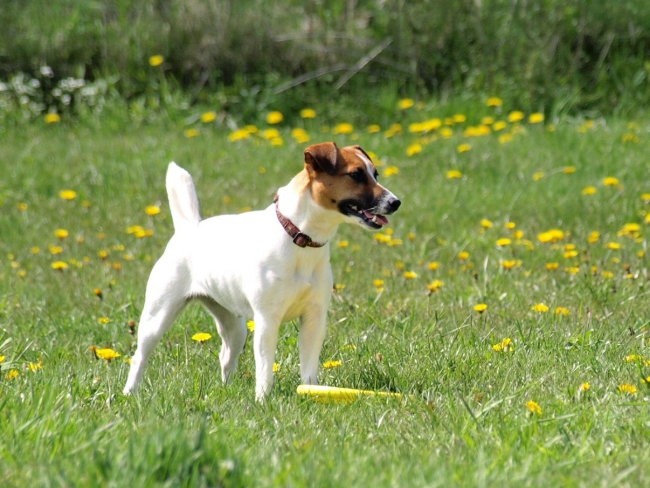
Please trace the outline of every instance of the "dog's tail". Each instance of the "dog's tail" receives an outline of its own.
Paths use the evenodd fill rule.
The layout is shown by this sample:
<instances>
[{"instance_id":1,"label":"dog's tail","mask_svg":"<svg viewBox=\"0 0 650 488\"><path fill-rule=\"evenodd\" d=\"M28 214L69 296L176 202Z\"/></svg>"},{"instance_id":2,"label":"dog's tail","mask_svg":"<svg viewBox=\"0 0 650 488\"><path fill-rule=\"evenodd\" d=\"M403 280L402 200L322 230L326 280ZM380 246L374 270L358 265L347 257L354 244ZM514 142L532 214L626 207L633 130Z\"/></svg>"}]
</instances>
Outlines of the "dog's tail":
<instances>
[{"instance_id":1,"label":"dog's tail","mask_svg":"<svg viewBox=\"0 0 650 488\"><path fill-rule=\"evenodd\" d=\"M194 183L190 174L174 162L171 162L168 167L166 177L166 186L171 214L176 233L186 228L195 226L201 220L198 200Z\"/></svg>"}]
</instances>

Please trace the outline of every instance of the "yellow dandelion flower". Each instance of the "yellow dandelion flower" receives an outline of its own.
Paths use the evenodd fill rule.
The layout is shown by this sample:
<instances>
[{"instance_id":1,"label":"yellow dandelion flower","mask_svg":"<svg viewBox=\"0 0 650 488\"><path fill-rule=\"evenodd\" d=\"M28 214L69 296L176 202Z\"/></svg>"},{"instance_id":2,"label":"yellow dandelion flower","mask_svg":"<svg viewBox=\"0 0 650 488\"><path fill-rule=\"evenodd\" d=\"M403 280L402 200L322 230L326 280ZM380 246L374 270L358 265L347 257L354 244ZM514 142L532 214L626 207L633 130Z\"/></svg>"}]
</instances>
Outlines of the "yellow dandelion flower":
<instances>
[{"instance_id":1,"label":"yellow dandelion flower","mask_svg":"<svg viewBox=\"0 0 650 488\"><path fill-rule=\"evenodd\" d=\"M254 332L255 328L255 322L252 320L248 320L246 324L247 328L250 332Z\"/></svg>"},{"instance_id":2,"label":"yellow dandelion flower","mask_svg":"<svg viewBox=\"0 0 650 488\"><path fill-rule=\"evenodd\" d=\"M460 179L463 177L463 173L459 170L455 169L451 169L446 172L446 178L449 179Z\"/></svg>"},{"instance_id":3,"label":"yellow dandelion flower","mask_svg":"<svg viewBox=\"0 0 650 488\"><path fill-rule=\"evenodd\" d=\"M273 373L276 373L280 371L281 367L279 363L275 362L274 361L272 368Z\"/></svg>"},{"instance_id":4,"label":"yellow dandelion flower","mask_svg":"<svg viewBox=\"0 0 650 488\"><path fill-rule=\"evenodd\" d=\"M596 194L598 190L597 189L595 186L591 186L591 185L583 188L581 192L582 195L588 196Z\"/></svg>"},{"instance_id":5,"label":"yellow dandelion flower","mask_svg":"<svg viewBox=\"0 0 650 488\"><path fill-rule=\"evenodd\" d=\"M209 123L213 122L217 119L217 115L215 111L209 111L202 113L200 117L201 122L205 123Z\"/></svg>"},{"instance_id":6,"label":"yellow dandelion flower","mask_svg":"<svg viewBox=\"0 0 650 488\"><path fill-rule=\"evenodd\" d=\"M367 132L371 134L375 134L381 132L381 126L377 124L370 124L366 129Z\"/></svg>"},{"instance_id":7,"label":"yellow dandelion flower","mask_svg":"<svg viewBox=\"0 0 650 488\"><path fill-rule=\"evenodd\" d=\"M638 388L635 385L627 383L623 383L618 386L618 391L623 394L634 395L638 392Z\"/></svg>"},{"instance_id":8,"label":"yellow dandelion flower","mask_svg":"<svg viewBox=\"0 0 650 488\"><path fill-rule=\"evenodd\" d=\"M457 256L459 260L464 261L468 260L470 256L470 253L467 251L460 251Z\"/></svg>"},{"instance_id":9,"label":"yellow dandelion flower","mask_svg":"<svg viewBox=\"0 0 650 488\"><path fill-rule=\"evenodd\" d=\"M461 124L466 122L467 118L466 115L462 114L454 114L452 117L452 119L453 123L457 124Z\"/></svg>"},{"instance_id":10,"label":"yellow dandelion flower","mask_svg":"<svg viewBox=\"0 0 650 488\"><path fill-rule=\"evenodd\" d=\"M189 139L198 137L200 135L200 131L198 129L194 128L189 128L185 130L184 131L184 136Z\"/></svg>"},{"instance_id":11,"label":"yellow dandelion flower","mask_svg":"<svg viewBox=\"0 0 650 488\"><path fill-rule=\"evenodd\" d=\"M434 293L438 291L444 286L444 282L440 280L437 279L432 281L427 284L427 289L430 293Z\"/></svg>"},{"instance_id":12,"label":"yellow dandelion flower","mask_svg":"<svg viewBox=\"0 0 650 488\"><path fill-rule=\"evenodd\" d=\"M212 337L213 336L209 333L203 332L198 332L194 334L193 334L191 338L194 341L201 343L205 342L211 339Z\"/></svg>"},{"instance_id":13,"label":"yellow dandelion flower","mask_svg":"<svg viewBox=\"0 0 650 488\"><path fill-rule=\"evenodd\" d=\"M564 239L565 234L562 230L558 229L550 229L550 230L540 233L537 237L540 242L545 243L555 243L560 241Z\"/></svg>"},{"instance_id":14,"label":"yellow dandelion flower","mask_svg":"<svg viewBox=\"0 0 650 488\"><path fill-rule=\"evenodd\" d=\"M291 130L291 134L294 139L297 143L302 144L307 142L311 139L308 133L305 129L301 128L295 128Z\"/></svg>"},{"instance_id":15,"label":"yellow dandelion flower","mask_svg":"<svg viewBox=\"0 0 650 488\"><path fill-rule=\"evenodd\" d=\"M459 144L456 149L459 154L465 153L471 151L472 147L470 144L466 143L461 143L463 144Z\"/></svg>"},{"instance_id":16,"label":"yellow dandelion flower","mask_svg":"<svg viewBox=\"0 0 650 488\"><path fill-rule=\"evenodd\" d=\"M63 240L70 236L68 230L61 228L59 228L54 231L54 236L59 239Z\"/></svg>"},{"instance_id":17,"label":"yellow dandelion flower","mask_svg":"<svg viewBox=\"0 0 650 488\"><path fill-rule=\"evenodd\" d=\"M538 181L544 178L545 177L545 173L542 171L538 171L534 173L533 173L532 177L533 181Z\"/></svg>"},{"instance_id":18,"label":"yellow dandelion flower","mask_svg":"<svg viewBox=\"0 0 650 488\"><path fill-rule=\"evenodd\" d=\"M482 313L488 310L488 305L484 303L479 303L473 306L473 310L479 313Z\"/></svg>"},{"instance_id":19,"label":"yellow dandelion flower","mask_svg":"<svg viewBox=\"0 0 650 488\"><path fill-rule=\"evenodd\" d=\"M558 262L547 262L545 266L546 270L550 271L554 271L558 269L559 269L560 265Z\"/></svg>"},{"instance_id":20,"label":"yellow dandelion flower","mask_svg":"<svg viewBox=\"0 0 650 488\"><path fill-rule=\"evenodd\" d=\"M59 192L59 197L64 200L69 201L76 199L78 195L76 191L71 189L64 189Z\"/></svg>"},{"instance_id":21,"label":"yellow dandelion flower","mask_svg":"<svg viewBox=\"0 0 650 488\"><path fill-rule=\"evenodd\" d=\"M51 113L47 113L44 117L44 120L46 124L55 124L60 122L61 118L58 113L53 112L49 112Z\"/></svg>"},{"instance_id":22,"label":"yellow dandelion flower","mask_svg":"<svg viewBox=\"0 0 650 488\"><path fill-rule=\"evenodd\" d=\"M234 142L241 140L249 139L253 132L252 132L247 128L241 128L235 130L230 133L228 137L229 141Z\"/></svg>"},{"instance_id":23,"label":"yellow dandelion flower","mask_svg":"<svg viewBox=\"0 0 650 488\"><path fill-rule=\"evenodd\" d=\"M299 114L301 118L306 119L311 119L316 118L317 115L316 111L312 108L304 108L300 110Z\"/></svg>"},{"instance_id":24,"label":"yellow dandelion flower","mask_svg":"<svg viewBox=\"0 0 650 488\"><path fill-rule=\"evenodd\" d=\"M5 361L6 357L7 356L1 355L0 356L0 363L3 363Z\"/></svg>"},{"instance_id":25,"label":"yellow dandelion flower","mask_svg":"<svg viewBox=\"0 0 650 488\"><path fill-rule=\"evenodd\" d=\"M406 271L402 274L404 278L409 280L416 279L418 276L419 275L415 272L413 271Z\"/></svg>"},{"instance_id":26,"label":"yellow dandelion flower","mask_svg":"<svg viewBox=\"0 0 650 488\"><path fill-rule=\"evenodd\" d=\"M418 143L414 143L410 145L409 145L406 150L406 155L409 156L413 156L418 154L422 152L423 148L422 144Z\"/></svg>"},{"instance_id":27,"label":"yellow dandelion flower","mask_svg":"<svg viewBox=\"0 0 650 488\"><path fill-rule=\"evenodd\" d=\"M499 247L505 247L510 246L512 242L510 238L504 237L505 238L500 238L496 241L496 245Z\"/></svg>"},{"instance_id":28,"label":"yellow dandelion flower","mask_svg":"<svg viewBox=\"0 0 650 488\"><path fill-rule=\"evenodd\" d=\"M645 203L650 203L650 192L646 192L646 193L641 194L640 199Z\"/></svg>"},{"instance_id":29,"label":"yellow dandelion flower","mask_svg":"<svg viewBox=\"0 0 650 488\"><path fill-rule=\"evenodd\" d=\"M577 169L575 166L564 166L561 171L563 174L567 174L567 175L576 173Z\"/></svg>"},{"instance_id":30,"label":"yellow dandelion flower","mask_svg":"<svg viewBox=\"0 0 650 488\"><path fill-rule=\"evenodd\" d=\"M63 253L63 249L61 246L55 245L50 245L48 248L50 254L54 255L58 255Z\"/></svg>"},{"instance_id":31,"label":"yellow dandelion flower","mask_svg":"<svg viewBox=\"0 0 650 488\"><path fill-rule=\"evenodd\" d=\"M643 362L643 356L636 354L629 354L631 355L627 355L624 357L624 361L630 363L634 363L639 362L639 363Z\"/></svg>"},{"instance_id":32,"label":"yellow dandelion flower","mask_svg":"<svg viewBox=\"0 0 650 488\"><path fill-rule=\"evenodd\" d=\"M489 229L493 227L493 222L488 219L484 218L480 220L480 226L484 229Z\"/></svg>"},{"instance_id":33,"label":"yellow dandelion flower","mask_svg":"<svg viewBox=\"0 0 650 488\"><path fill-rule=\"evenodd\" d=\"M514 344L511 338L507 337L500 342L493 345L492 346L492 350L496 352L510 352L514 351Z\"/></svg>"},{"instance_id":34,"label":"yellow dandelion flower","mask_svg":"<svg viewBox=\"0 0 650 488\"><path fill-rule=\"evenodd\" d=\"M597 243L600 239L601 235L599 231L591 231L587 237L587 241L589 244L593 244Z\"/></svg>"},{"instance_id":35,"label":"yellow dandelion flower","mask_svg":"<svg viewBox=\"0 0 650 488\"><path fill-rule=\"evenodd\" d=\"M543 303L537 303L531 307L531 310L540 313L545 313L549 311L549 306Z\"/></svg>"},{"instance_id":36,"label":"yellow dandelion flower","mask_svg":"<svg viewBox=\"0 0 650 488\"><path fill-rule=\"evenodd\" d=\"M10 381L16 379L20 374L18 370L16 369L10 369L5 376L5 379Z\"/></svg>"},{"instance_id":37,"label":"yellow dandelion flower","mask_svg":"<svg viewBox=\"0 0 650 488\"><path fill-rule=\"evenodd\" d=\"M544 122L545 118L543 113L537 112L529 115L528 122L531 124L538 124Z\"/></svg>"},{"instance_id":38,"label":"yellow dandelion flower","mask_svg":"<svg viewBox=\"0 0 650 488\"><path fill-rule=\"evenodd\" d=\"M436 261L431 261L427 263L427 269L428 269L432 271L438 270L440 267L440 262Z\"/></svg>"},{"instance_id":39,"label":"yellow dandelion flower","mask_svg":"<svg viewBox=\"0 0 650 488\"><path fill-rule=\"evenodd\" d=\"M503 101L501 98L494 96L490 97L486 100L486 105L489 107L500 107L503 105Z\"/></svg>"},{"instance_id":40,"label":"yellow dandelion flower","mask_svg":"<svg viewBox=\"0 0 650 488\"><path fill-rule=\"evenodd\" d=\"M111 322L111 319L108 317L104 316L97 318L97 322L100 324L105 325Z\"/></svg>"},{"instance_id":41,"label":"yellow dandelion flower","mask_svg":"<svg viewBox=\"0 0 650 488\"><path fill-rule=\"evenodd\" d=\"M341 283L336 283L334 286L334 290L337 292L342 292L346 287L346 285Z\"/></svg>"},{"instance_id":42,"label":"yellow dandelion flower","mask_svg":"<svg viewBox=\"0 0 650 488\"><path fill-rule=\"evenodd\" d=\"M510 270L516 268L521 267L522 263L522 261L518 259L513 259L511 260L503 260L501 263L502 267L506 270Z\"/></svg>"},{"instance_id":43,"label":"yellow dandelion flower","mask_svg":"<svg viewBox=\"0 0 650 488\"><path fill-rule=\"evenodd\" d=\"M59 271L63 271L69 268L69 265L64 261L55 261L51 263L51 269Z\"/></svg>"},{"instance_id":44,"label":"yellow dandelion flower","mask_svg":"<svg viewBox=\"0 0 650 488\"><path fill-rule=\"evenodd\" d=\"M604 178L603 177L602 183L604 186L611 187L619 186L620 184L620 180L616 177L612 176L608 176Z\"/></svg>"},{"instance_id":45,"label":"yellow dandelion flower","mask_svg":"<svg viewBox=\"0 0 650 488\"><path fill-rule=\"evenodd\" d=\"M149 205L145 207L144 211L146 215L150 216L154 216L160 214L161 210L159 206L155 205Z\"/></svg>"},{"instance_id":46,"label":"yellow dandelion flower","mask_svg":"<svg viewBox=\"0 0 650 488\"><path fill-rule=\"evenodd\" d=\"M383 177L390 177L396 175L400 173L399 167L392 165L385 167L382 172Z\"/></svg>"},{"instance_id":47,"label":"yellow dandelion flower","mask_svg":"<svg viewBox=\"0 0 650 488\"><path fill-rule=\"evenodd\" d=\"M102 359L110 362L114 359L121 357L120 353L110 348L99 348L95 346L91 346L90 348L93 353L97 359Z\"/></svg>"},{"instance_id":48,"label":"yellow dandelion flower","mask_svg":"<svg viewBox=\"0 0 650 488\"><path fill-rule=\"evenodd\" d=\"M410 98L404 98L398 101L398 108L401 110L406 110L412 108L415 104L414 100Z\"/></svg>"},{"instance_id":49,"label":"yellow dandelion flower","mask_svg":"<svg viewBox=\"0 0 650 488\"><path fill-rule=\"evenodd\" d=\"M503 130L507 127L507 123L505 121L499 120L501 121L496 121L492 126L492 130L496 132L502 131ZM511 135L510 135L511 137L513 136Z\"/></svg>"},{"instance_id":50,"label":"yellow dandelion flower","mask_svg":"<svg viewBox=\"0 0 650 488\"><path fill-rule=\"evenodd\" d=\"M542 407L536 402L532 400L530 400L526 403L526 407L530 413L537 415L541 415L542 413Z\"/></svg>"},{"instance_id":51,"label":"yellow dandelion flower","mask_svg":"<svg viewBox=\"0 0 650 488\"><path fill-rule=\"evenodd\" d=\"M572 313L570 311L567 307L557 306L554 311L555 315L562 316L568 316Z\"/></svg>"},{"instance_id":52,"label":"yellow dandelion flower","mask_svg":"<svg viewBox=\"0 0 650 488\"><path fill-rule=\"evenodd\" d=\"M284 115L279 111L270 111L266 116L266 122L270 125L275 125L281 123L284 119Z\"/></svg>"},{"instance_id":53,"label":"yellow dandelion flower","mask_svg":"<svg viewBox=\"0 0 650 488\"><path fill-rule=\"evenodd\" d=\"M150 56L148 61L150 66L153 67L157 67L161 66L164 62L164 58L161 54L158 54Z\"/></svg>"},{"instance_id":54,"label":"yellow dandelion flower","mask_svg":"<svg viewBox=\"0 0 650 488\"><path fill-rule=\"evenodd\" d=\"M508 122L512 123L516 123L522 121L524 118L524 113L520 111L516 110L511 112L510 112L507 117Z\"/></svg>"},{"instance_id":55,"label":"yellow dandelion flower","mask_svg":"<svg viewBox=\"0 0 650 488\"><path fill-rule=\"evenodd\" d=\"M383 279L374 279L372 283L375 288L381 288L383 289L385 283Z\"/></svg>"},{"instance_id":56,"label":"yellow dandelion flower","mask_svg":"<svg viewBox=\"0 0 650 488\"><path fill-rule=\"evenodd\" d=\"M339 367L343 364L342 360L328 360L323 363L323 368L327 369L331 369Z\"/></svg>"},{"instance_id":57,"label":"yellow dandelion flower","mask_svg":"<svg viewBox=\"0 0 650 488\"><path fill-rule=\"evenodd\" d=\"M589 391L591 388L591 386L589 382L584 382L578 387L578 391L583 393Z\"/></svg>"},{"instance_id":58,"label":"yellow dandelion flower","mask_svg":"<svg viewBox=\"0 0 650 488\"><path fill-rule=\"evenodd\" d=\"M343 122L335 125L332 131L334 135L335 134L340 135L345 135L350 134L354 132L354 127L351 123Z\"/></svg>"},{"instance_id":59,"label":"yellow dandelion flower","mask_svg":"<svg viewBox=\"0 0 650 488\"><path fill-rule=\"evenodd\" d=\"M610 250L619 250L622 248L621 244L617 242L611 241L606 244L606 248Z\"/></svg>"}]
</instances>

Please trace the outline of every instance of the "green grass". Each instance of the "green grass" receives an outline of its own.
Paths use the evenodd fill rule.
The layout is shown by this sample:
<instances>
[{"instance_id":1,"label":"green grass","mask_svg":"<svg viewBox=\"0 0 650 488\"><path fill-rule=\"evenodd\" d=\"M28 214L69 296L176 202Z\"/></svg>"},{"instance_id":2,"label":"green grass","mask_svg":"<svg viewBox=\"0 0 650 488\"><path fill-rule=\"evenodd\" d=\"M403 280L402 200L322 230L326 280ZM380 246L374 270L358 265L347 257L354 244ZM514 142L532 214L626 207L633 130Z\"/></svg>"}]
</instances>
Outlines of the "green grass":
<instances>
[{"instance_id":1,"label":"green grass","mask_svg":"<svg viewBox=\"0 0 650 488\"><path fill-rule=\"evenodd\" d=\"M129 399L120 394L129 367L121 358L110 363L95 359L89 346L111 347L127 358L135 348L128 321L137 321L148 272L172 232L163 185L166 164L172 158L193 172L205 215L268 205L276 189L300 169L303 145L293 142L288 127L280 129L285 144L275 148L259 136L232 143L223 128L197 123L201 135L188 140L180 123L160 121L121 127L111 119L2 127L0 186L0 406L0 481L7 486L615 486L648 485L650 411L647 378L650 374L648 275L648 184L647 154L650 126L623 120L559 120L552 127L523 122L483 137L468 137L462 131L486 115L506 116L478 104L459 107L427 105L387 116L403 123L403 133L390 138L358 127L353 134L333 135L320 120L303 122L314 141L335 139L339 144L358 143L379 156L381 174L394 165L400 172L382 179L404 202L384 243L357 228L342 227L331 252L336 283L342 286L333 299L322 360L342 360L342 366L321 371L322 384L407 392L406 401L371 399L347 405L323 405L298 397L297 324L286 324L281 335L275 389L264 405L254 403L254 367L249 340L236 379L226 388L219 383L218 342L208 315L196 305L187 309L156 350L141 390ZM409 122L452 115L461 110L468 120L454 124L451 139L432 134L419 138L407 131ZM541 243L537 235L555 227L566 235L559 243ZM139 239L125 232L133 224L155 231L151 237ZM211 331L216 337L202 345L190 340L195 331ZM641 224L637 236L618 235L626 223ZM498 353L492 346L510 337L514 349ZM62 189L75 189L78 198L66 202L58 196ZM406 148L419 139L423 152L407 157ZM150 204L160 205L163 212L150 218L143 210ZM531 413L525 404L532 400L541 406L541 414ZM431 294L426 286L438 278L444 285ZM50 268L59 259L70 266L61 272ZM575 244L577 257L564 257L568 244ZM538 302L549 306L546 314L530 310ZM461 170L462 179L447 179L449 169ZM604 186L604 177L618 177L620 185ZM57 227L69 230L63 241L53 235ZM627 383L638 390L631 395L618 389ZM515 133L510 143L499 142L502 133ZM472 308L480 302L489 307L482 315ZM519 265L507 271L502 264L510 259ZM596 187L595 195L581 194L587 185ZM592 231L601 232L597 242L587 242ZM571 315L556 315L556 307L566 307ZM469 152L457 152L461 143L472 144ZM496 240L507 236L511 244L499 247ZM52 244L63 247L60 255L51 255ZM481 228L481 219L490 219L492 228ZM384 280L382 293L372 282Z\"/></svg>"}]
</instances>

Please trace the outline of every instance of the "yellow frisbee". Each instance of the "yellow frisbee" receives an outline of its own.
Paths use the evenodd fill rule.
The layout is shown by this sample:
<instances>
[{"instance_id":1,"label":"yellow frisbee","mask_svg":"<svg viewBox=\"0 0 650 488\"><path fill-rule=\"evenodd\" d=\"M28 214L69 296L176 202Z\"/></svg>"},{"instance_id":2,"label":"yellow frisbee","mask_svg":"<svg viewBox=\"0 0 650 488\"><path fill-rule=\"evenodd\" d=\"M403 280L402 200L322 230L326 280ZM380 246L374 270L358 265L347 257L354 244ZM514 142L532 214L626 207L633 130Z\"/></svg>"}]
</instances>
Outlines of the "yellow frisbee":
<instances>
[{"instance_id":1,"label":"yellow frisbee","mask_svg":"<svg viewBox=\"0 0 650 488\"><path fill-rule=\"evenodd\" d=\"M323 403L350 403L362 397L387 397L399 399L403 397L400 393L377 391L346 388L335 387L323 385L308 385L304 384L298 386L297 391L299 395L312 397L316 401Z\"/></svg>"}]
</instances>

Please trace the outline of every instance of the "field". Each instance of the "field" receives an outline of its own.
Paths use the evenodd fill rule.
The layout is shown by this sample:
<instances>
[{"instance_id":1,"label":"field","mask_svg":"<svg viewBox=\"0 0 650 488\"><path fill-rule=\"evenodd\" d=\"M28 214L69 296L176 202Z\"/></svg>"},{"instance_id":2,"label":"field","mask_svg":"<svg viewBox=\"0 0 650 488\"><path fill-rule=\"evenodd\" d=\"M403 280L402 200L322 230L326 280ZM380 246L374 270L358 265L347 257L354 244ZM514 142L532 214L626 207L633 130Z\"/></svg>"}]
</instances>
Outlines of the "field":
<instances>
[{"instance_id":1,"label":"field","mask_svg":"<svg viewBox=\"0 0 650 488\"><path fill-rule=\"evenodd\" d=\"M109 115L88 120L44 119L2 127L0 154L0 483L5 486L643 486L650 484L650 317L648 249L650 191L648 118L547 119L541 114L523 114L496 99L438 105L405 99L377 125L321 118L318 113L270 114L267 123L227 130L209 110L184 120L116 121ZM249 337L236 378L228 387L220 383L218 361L219 339L207 314L197 305L188 308L154 353L143 387L131 398L122 395L147 276L173 230L164 192L164 170L172 159L188 169L196 180L204 216L268 206L276 189L300 169L304 145L324 140L360 145L374 154L382 180L403 202L387 230L373 234L354 227L342 228L331 246L336 288L329 318L329 333L322 355L324 384L405 393L404 400L373 398L346 404L320 404L298 396L297 323L284 325L278 350L275 388L265 404L254 402L254 369ZM95 348L108 348L120 355L109 361ZM203 343L191 338L200 331L214 336Z\"/></svg>"}]
</instances>

